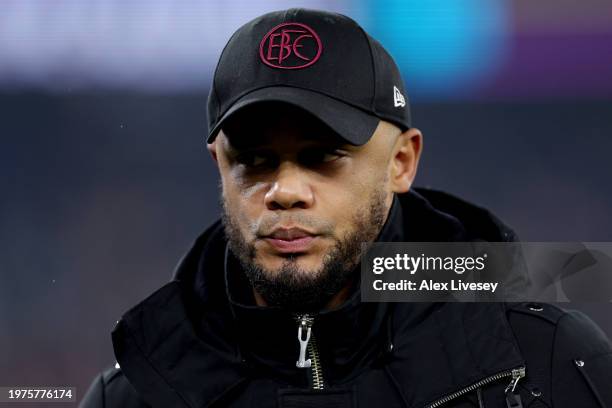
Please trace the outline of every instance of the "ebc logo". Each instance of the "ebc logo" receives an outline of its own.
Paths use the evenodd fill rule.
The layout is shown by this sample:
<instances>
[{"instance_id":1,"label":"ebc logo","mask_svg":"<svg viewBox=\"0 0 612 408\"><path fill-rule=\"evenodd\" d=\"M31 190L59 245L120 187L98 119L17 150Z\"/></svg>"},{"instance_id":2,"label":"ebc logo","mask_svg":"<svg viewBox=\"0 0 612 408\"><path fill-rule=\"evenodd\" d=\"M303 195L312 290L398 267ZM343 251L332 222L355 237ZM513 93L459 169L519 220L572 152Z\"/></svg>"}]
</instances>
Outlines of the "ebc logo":
<instances>
[{"instance_id":1,"label":"ebc logo","mask_svg":"<svg viewBox=\"0 0 612 408\"><path fill-rule=\"evenodd\" d=\"M322 50L322 44L320 39L316 32L305 24L292 22L280 24L269 31L263 38L260 44L260 58L267 65L274 68L285 69L298 69L307 67L315 63L320 57Z\"/></svg>"}]
</instances>

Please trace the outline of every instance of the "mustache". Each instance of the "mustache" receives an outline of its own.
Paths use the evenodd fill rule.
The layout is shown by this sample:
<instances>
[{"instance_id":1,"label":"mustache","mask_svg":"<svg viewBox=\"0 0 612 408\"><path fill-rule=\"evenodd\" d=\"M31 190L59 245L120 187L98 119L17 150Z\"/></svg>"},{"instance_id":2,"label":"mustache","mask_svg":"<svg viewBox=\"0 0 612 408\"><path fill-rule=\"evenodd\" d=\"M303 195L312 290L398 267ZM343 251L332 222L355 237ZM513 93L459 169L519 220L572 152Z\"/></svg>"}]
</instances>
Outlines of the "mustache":
<instances>
[{"instance_id":1,"label":"mustache","mask_svg":"<svg viewBox=\"0 0 612 408\"><path fill-rule=\"evenodd\" d=\"M333 235L334 231L334 224L324 220L303 214L293 214L289 215L283 214L275 214L273 215L266 216L255 223L251 225L251 230L255 236L260 237L271 235L274 231L280 227L293 227L302 229L316 235Z\"/></svg>"}]
</instances>

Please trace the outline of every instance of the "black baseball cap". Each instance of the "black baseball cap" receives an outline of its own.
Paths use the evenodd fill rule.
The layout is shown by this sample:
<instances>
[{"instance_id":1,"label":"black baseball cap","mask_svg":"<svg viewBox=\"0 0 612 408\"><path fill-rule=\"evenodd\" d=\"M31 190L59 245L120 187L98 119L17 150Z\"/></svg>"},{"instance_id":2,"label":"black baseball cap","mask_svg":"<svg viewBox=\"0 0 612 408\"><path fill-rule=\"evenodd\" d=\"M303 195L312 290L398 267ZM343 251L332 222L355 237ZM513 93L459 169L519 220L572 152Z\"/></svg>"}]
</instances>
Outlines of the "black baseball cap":
<instances>
[{"instance_id":1,"label":"black baseball cap","mask_svg":"<svg viewBox=\"0 0 612 408\"><path fill-rule=\"evenodd\" d=\"M261 102L281 102L296 106L315 116L350 144L361 145L369 140L381 119L391 122L404 130L410 128L410 112L403 79L394 60L381 44L370 36L353 20L343 15L324 11L295 8L265 14L245 24L234 33L222 52L217 65L208 99L209 143L213 141L227 119L240 110ZM270 117L264 120L274 120L272 111Z\"/></svg>"}]
</instances>

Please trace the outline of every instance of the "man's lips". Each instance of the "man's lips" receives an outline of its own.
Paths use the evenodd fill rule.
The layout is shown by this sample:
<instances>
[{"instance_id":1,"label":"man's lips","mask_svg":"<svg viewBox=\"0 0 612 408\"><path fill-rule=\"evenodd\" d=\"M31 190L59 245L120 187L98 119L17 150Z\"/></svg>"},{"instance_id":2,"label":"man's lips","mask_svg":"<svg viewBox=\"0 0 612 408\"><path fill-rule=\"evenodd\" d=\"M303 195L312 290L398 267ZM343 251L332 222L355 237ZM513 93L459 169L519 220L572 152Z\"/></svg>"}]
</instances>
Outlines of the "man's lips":
<instances>
[{"instance_id":1,"label":"man's lips","mask_svg":"<svg viewBox=\"0 0 612 408\"><path fill-rule=\"evenodd\" d=\"M317 237L317 235L299 228L278 228L268 235L264 235L264 240L270 244L275 250L281 253L294 253L307 251L311 246L313 242Z\"/></svg>"}]
</instances>

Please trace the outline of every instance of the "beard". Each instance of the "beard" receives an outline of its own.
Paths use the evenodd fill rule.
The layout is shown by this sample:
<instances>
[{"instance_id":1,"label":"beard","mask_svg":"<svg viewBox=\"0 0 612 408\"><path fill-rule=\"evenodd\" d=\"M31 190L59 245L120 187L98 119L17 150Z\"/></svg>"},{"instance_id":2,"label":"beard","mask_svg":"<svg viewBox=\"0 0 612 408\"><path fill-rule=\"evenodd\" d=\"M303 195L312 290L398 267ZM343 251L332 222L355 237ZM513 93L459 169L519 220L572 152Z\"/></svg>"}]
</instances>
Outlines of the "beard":
<instances>
[{"instance_id":1,"label":"beard","mask_svg":"<svg viewBox=\"0 0 612 408\"><path fill-rule=\"evenodd\" d=\"M267 269L255 261L257 252L254 244L247 241L229 211L224 198L222 203L223 213L222 219L230 249L238 259L244 272L254 289L266 301L267 305L298 313L315 312L324 308L327 303L359 273L357 266L363 250L362 243L372 243L381 231L386 217L385 192L381 189L376 189L366 204L353 216L351 224L353 229L342 236L338 237L333 234L333 226L302 215L291 219L300 221L299 225L312 226L328 231L334 242L333 246L323 255L320 267L314 270L307 270L299 266L298 255L291 254L286 256L280 267L273 270ZM265 222L270 228L285 216L281 215ZM263 227L253 225L253 231Z\"/></svg>"}]
</instances>

